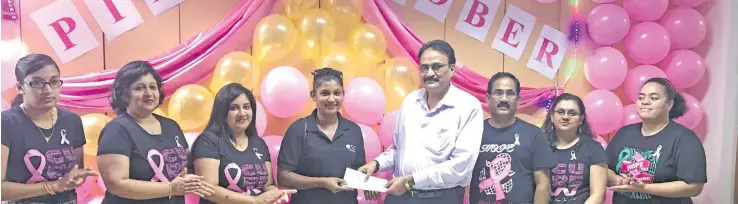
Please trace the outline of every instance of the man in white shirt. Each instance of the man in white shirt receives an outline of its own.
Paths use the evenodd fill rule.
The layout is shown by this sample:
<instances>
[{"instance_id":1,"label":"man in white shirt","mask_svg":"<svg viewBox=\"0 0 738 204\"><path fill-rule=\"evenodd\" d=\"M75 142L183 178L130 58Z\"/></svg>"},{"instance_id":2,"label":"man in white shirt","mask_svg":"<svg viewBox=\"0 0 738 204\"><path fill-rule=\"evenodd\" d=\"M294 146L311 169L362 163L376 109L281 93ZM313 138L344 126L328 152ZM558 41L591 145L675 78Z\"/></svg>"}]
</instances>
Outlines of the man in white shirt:
<instances>
[{"instance_id":1,"label":"man in white shirt","mask_svg":"<svg viewBox=\"0 0 738 204\"><path fill-rule=\"evenodd\" d=\"M431 204L462 204L464 195L464 187L470 183L474 164L477 158L481 141L484 121L480 101L450 83L455 70L455 55L452 47L444 41L434 40L425 44L419 51L420 67L423 88L410 93L404 100L398 112L397 126L395 128L392 145L383 153L372 161L358 169L370 175L377 171L394 170L393 178L387 185L389 195L385 199L385 204L412 204L416 203ZM368 193L367 198L372 199L376 195Z\"/></svg>"}]
</instances>

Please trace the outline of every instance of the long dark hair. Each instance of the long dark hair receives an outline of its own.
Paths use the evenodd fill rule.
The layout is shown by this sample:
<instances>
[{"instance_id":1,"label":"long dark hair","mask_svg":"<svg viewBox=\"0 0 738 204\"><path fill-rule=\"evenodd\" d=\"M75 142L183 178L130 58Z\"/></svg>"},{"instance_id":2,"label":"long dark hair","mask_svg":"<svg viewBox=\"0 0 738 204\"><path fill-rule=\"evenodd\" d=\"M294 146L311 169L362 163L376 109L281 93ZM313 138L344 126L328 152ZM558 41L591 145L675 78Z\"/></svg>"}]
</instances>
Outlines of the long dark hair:
<instances>
[{"instance_id":1,"label":"long dark hair","mask_svg":"<svg viewBox=\"0 0 738 204\"><path fill-rule=\"evenodd\" d=\"M669 119L672 119L680 117L684 115L688 109L688 108L684 99L674 88L669 80L664 78L651 78L644 83L644 85L650 83L655 83L663 86L665 94L668 100L673 102L672 108L669 110L668 115Z\"/></svg>"},{"instance_id":2,"label":"long dark hair","mask_svg":"<svg viewBox=\"0 0 738 204\"><path fill-rule=\"evenodd\" d=\"M570 101L574 101L577 105L580 110L580 116L582 120L581 124L577 130L577 136L582 137L582 136L592 138L594 134L591 131L591 129L586 119L586 112L584 104L581 98L575 95L568 93L563 93L555 99L548 111L547 115L542 127L544 134L549 142L551 146L555 146L557 141L556 128L552 121L552 117L555 112L556 105L565 100Z\"/></svg>"},{"instance_id":3,"label":"long dark hair","mask_svg":"<svg viewBox=\"0 0 738 204\"><path fill-rule=\"evenodd\" d=\"M250 107L252 111L252 118L249 125L245 131L247 137L251 137L258 136L255 121L257 110L256 101L251 91L237 83L230 83L221 88L216 95L214 101L210 118L208 124L207 124L203 133L210 133L220 137L227 135L232 140L234 140L234 135L232 134L232 130L227 123L227 116L232 102L242 94L245 94L250 103Z\"/></svg>"},{"instance_id":4,"label":"long dark hair","mask_svg":"<svg viewBox=\"0 0 738 204\"><path fill-rule=\"evenodd\" d=\"M45 67L52 65L59 73L60 71L58 65L54 62L52 58L45 54L31 53L19 59L15 67L15 73L16 79L19 84L22 84L24 79L29 75L38 71ZM18 106L23 103L23 96L18 93L12 102L12 106ZM20 85L18 88L20 89Z\"/></svg>"},{"instance_id":5,"label":"long dark hair","mask_svg":"<svg viewBox=\"0 0 738 204\"><path fill-rule=\"evenodd\" d=\"M164 102L165 94L162 88L162 80L160 76L149 62L143 61L132 61L123 66L120 70L118 70L111 89L111 94L109 101L111 106L115 111L119 115L126 112L130 101L130 86L143 76L150 74L156 81L159 92L159 106Z\"/></svg>"}]
</instances>

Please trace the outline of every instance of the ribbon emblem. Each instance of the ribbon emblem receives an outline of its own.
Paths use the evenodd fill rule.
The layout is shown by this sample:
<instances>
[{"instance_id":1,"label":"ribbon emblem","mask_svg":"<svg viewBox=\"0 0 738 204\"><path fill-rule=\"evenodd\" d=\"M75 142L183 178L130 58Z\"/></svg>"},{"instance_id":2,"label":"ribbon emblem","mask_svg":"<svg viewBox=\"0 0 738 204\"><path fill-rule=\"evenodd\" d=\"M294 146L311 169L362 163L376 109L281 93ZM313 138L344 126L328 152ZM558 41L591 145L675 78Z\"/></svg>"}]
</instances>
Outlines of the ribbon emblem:
<instances>
[{"instance_id":1,"label":"ribbon emblem","mask_svg":"<svg viewBox=\"0 0 738 204\"><path fill-rule=\"evenodd\" d=\"M66 131L67 130L63 129L60 131L61 137L61 144L64 145L65 143L69 145L71 145L70 141L67 139L66 135Z\"/></svg>"},{"instance_id":2,"label":"ribbon emblem","mask_svg":"<svg viewBox=\"0 0 738 204\"><path fill-rule=\"evenodd\" d=\"M488 187L493 186L495 192L495 196L497 201L506 199L505 194L501 184L501 181L510 174L511 168L510 162L507 157L502 157L498 156L490 162L490 177L480 182L479 187L481 192Z\"/></svg>"},{"instance_id":3,"label":"ribbon emblem","mask_svg":"<svg viewBox=\"0 0 738 204\"><path fill-rule=\"evenodd\" d=\"M253 150L255 154L258 158L260 161L262 158L263 154L259 153L258 154L258 150L257 148L253 148Z\"/></svg>"},{"instance_id":4,"label":"ribbon emblem","mask_svg":"<svg viewBox=\"0 0 738 204\"><path fill-rule=\"evenodd\" d=\"M236 185L238 181L241 177L241 169L238 165L234 163L227 164L224 170L226 181L230 184L226 187L229 189L240 193L245 193L241 188ZM231 175L229 169L237 169L235 177L231 177Z\"/></svg>"},{"instance_id":5,"label":"ribbon emblem","mask_svg":"<svg viewBox=\"0 0 738 204\"><path fill-rule=\"evenodd\" d=\"M656 158L657 162L659 157L660 159L660 152L662 148L662 145L659 145L653 156L653 158Z\"/></svg>"},{"instance_id":6,"label":"ribbon emblem","mask_svg":"<svg viewBox=\"0 0 738 204\"><path fill-rule=\"evenodd\" d=\"M515 136L515 140L514 145L519 146L520 144L519 138L519 134L516 133Z\"/></svg>"},{"instance_id":7,"label":"ribbon emblem","mask_svg":"<svg viewBox=\"0 0 738 204\"><path fill-rule=\"evenodd\" d=\"M574 150L571 150L570 154L571 156L570 160L573 160L571 161L576 160L577 160L577 158Z\"/></svg>"},{"instance_id":8,"label":"ribbon emblem","mask_svg":"<svg viewBox=\"0 0 738 204\"><path fill-rule=\"evenodd\" d=\"M152 149L148 151L147 159L155 175L152 177L151 181L154 182L158 181L165 182L169 182L168 178L163 174L164 166L164 158L162 154L158 151L154 149ZM153 159L153 156L159 156L159 164L156 164Z\"/></svg>"},{"instance_id":9,"label":"ribbon emblem","mask_svg":"<svg viewBox=\"0 0 738 204\"><path fill-rule=\"evenodd\" d=\"M178 147L181 148L182 148L182 146L179 141L179 136L175 136L175 141Z\"/></svg>"},{"instance_id":10,"label":"ribbon emblem","mask_svg":"<svg viewBox=\"0 0 738 204\"><path fill-rule=\"evenodd\" d=\"M41 181L45 181L46 180L42 175L42 173L45 168L46 163L46 159L44 155L39 152L40 151L33 149L29 149L31 150L28 150L24 157L24 162L27 168L31 174L31 176L27 182L25 183L37 183ZM31 157L39 157L40 159L40 164L38 168L34 168L34 167L30 160Z\"/></svg>"}]
</instances>

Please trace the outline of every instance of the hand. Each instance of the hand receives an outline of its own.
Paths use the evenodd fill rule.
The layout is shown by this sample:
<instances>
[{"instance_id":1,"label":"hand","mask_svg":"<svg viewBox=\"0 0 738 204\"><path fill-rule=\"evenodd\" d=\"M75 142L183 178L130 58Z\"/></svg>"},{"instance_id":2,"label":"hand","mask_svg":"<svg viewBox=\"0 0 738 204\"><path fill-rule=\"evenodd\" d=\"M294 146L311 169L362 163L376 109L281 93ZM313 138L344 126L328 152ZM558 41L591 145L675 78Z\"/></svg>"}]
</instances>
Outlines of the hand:
<instances>
[{"instance_id":1,"label":"hand","mask_svg":"<svg viewBox=\"0 0 738 204\"><path fill-rule=\"evenodd\" d=\"M198 188L199 182L203 178L195 175L187 175L187 170L185 169L173 180L171 181L170 186L172 195L182 196L188 193L192 193L201 197L205 196L196 194L198 193L194 193Z\"/></svg>"},{"instance_id":2,"label":"hand","mask_svg":"<svg viewBox=\"0 0 738 204\"><path fill-rule=\"evenodd\" d=\"M343 179L332 177L328 178L323 178L323 187L331 191L331 192L336 193L344 191L352 191L352 189L350 188L344 187L342 186L346 183Z\"/></svg>"},{"instance_id":3,"label":"hand","mask_svg":"<svg viewBox=\"0 0 738 204\"><path fill-rule=\"evenodd\" d=\"M375 173L374 171L377 167L378 163L375 161L370 161L370 162L364 165L357 170L357 171L365 173L367 175L365 179L365 181L368 181L371 176Z\"/></svg>"},{"instance_id":4,"label":"hand","mask_svg":"<svg viewBox=\"0 0 738 204\"><path fill-rule=\"evenodd\" d=\"M80 169L76 163L73 168L59 179L51 183L51 187L54 192L61 192L77 188L80 184L84 183L86 177L91 176L99 176L99 174L90 168Z\"/></svg>"},{"instance_id":5,"label":"hand","mask_svg":"<svg viewBox=\"0 0 738 204\"><path fill-rule=\"evenodd\" d=\"M211 184L203 180L204 178L200 176L189 174L183 177L188 178L197 181L194 185L196 185L196 187L185 191L185 194L193 194L203 198L211 196L214 192L215 187Z\"/></svg>"},{"instance_id":6,"label":"hand","mask_svg":"<svg viewBox=\"0 0 738 204\"><path fill-rule=\"evenodd\" d=\"M629 176L625 174L621 173L617 179L616 186L625 185L629 185L634 179Z\"/></svg>"},{"instance_id":7,"label":"hand","mask_svg":"<svg viewBox=\"0 0 738 204\"><path fill-rule=\"evenodd\" d=\"M375 191L366 191L365 189L364 194L364 198L367 200L378 200L380 196L380 193Z\"/></svg>"},{"instance_id":8,"label":"hand","mask_svg":"<svg viewBox=\"0 0 738 204\"><path fill-rule=\"evenodd\" d=\"M404 185L404 181L410 177L399 177L393 179L384 186L389 189L387 189L387 194L398 196L400 196L406 193L408 191L407 190Z\"/></svg>"},{"instance_id":9,"label":"hand","mask_svg":"<svg viewBox=\"0 0 738 204\"><path fill-rule=\"evenodd\" d=\"M621 185L615 186L610 187L610 189L616 192L643 192L645 187L645 183L642 181L638 179L631 178L628 184Z\"/></svg>"},{"instance_id":10,"label":"hand","mask_svg":"<svg viewBox=\"0 0 738 204\"><path fill-rule=\"evenodd\" d=\"M281 204L289 202L289 195L293 194L297 192L297 190L279 190L282 192L282 196L274 203L277 204Z\"/></svg>"},{"instance_id":11,"label":"hand","mask_svg":"<svg viewBox=\"0 0 738 204\"><path fill-rule=\"evenodd\" d=\"M264 192L258 196L257 195L255 200L257 204L272 204L277 203L277 202L282 196L282 192L278 189L274 188L276 189L269 190Z\"/></svg>"}]
</instances>

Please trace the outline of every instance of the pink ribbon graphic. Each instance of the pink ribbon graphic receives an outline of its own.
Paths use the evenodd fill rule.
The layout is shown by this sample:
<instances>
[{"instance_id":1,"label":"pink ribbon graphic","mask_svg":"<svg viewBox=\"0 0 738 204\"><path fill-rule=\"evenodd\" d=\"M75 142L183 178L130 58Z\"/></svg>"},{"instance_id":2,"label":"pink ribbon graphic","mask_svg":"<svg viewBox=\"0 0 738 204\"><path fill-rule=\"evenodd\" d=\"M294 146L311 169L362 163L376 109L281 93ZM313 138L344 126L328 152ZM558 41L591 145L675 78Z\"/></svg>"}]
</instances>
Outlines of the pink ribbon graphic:
<instances>
[{"instance_id":1,"label":"pink ribbon graphic","mask_svg":"<svg viewBox=\"0 0 738 204\"><path fill-rule=\"evenodd\" d=\"M234 191L241 193L245 193L241 188L236 185L238 181L241 177L241 169L238 165L234 163L227 164L224 170L226 180L229 184L227 188ZM235 177L231 177L229 170L230 169L236 169L236 175Z\"/></svg>"},{"instance_id":2,"label":"pink ribbon graphic","mask_svg":"<svg viewBox=\"0 0 738 204\"><path fill-rule=\"evenodd\" d=\"M490 174L490 178L484 180L479 184L480 192L489 187L494 186L496 200L503 200L506 198L504 192L502 188L501 181L510 173L511 169L510 161L507 160L506 157L497 157L491 161ZM502 165L503 169L499 174L495 172L495 165Z\"/></svg>"},{"instance_id":3,"label":"pink ribbon graphic","mask_svg":"<svg viewBox=\"0 0 738 204\"><path fill-rule=\"evenodd\" d=\"M151 181L153 182L160 181L165 182L169 182L168 178L163 174L164 166L164 158L162 154L158 151L154 149L152 149L148 151L147 159L155 175L152 177ZM159 156L159 163L158 165L154 162L153 157L154 156Z\"/></svg>"},{"instance_id":4,"label":"pink ribbon graphic","mask_svg":"<svg viewBox=\"0 0 738 204\"><path fill-rule=\"evenodd\" d=\"M46 159L44 155L39 152L40 151L33 149L29 149L31 150L28 150L24 157L24 162L27 168L31 174L31 176L29 179L26 183L37 183L41 181L45 181L46 180L42 175L42 173L45 168L46 163ZM41 158L39 167L36 170L30 160L31 157L37 157Z\"/></svg>"}]
</instances>

